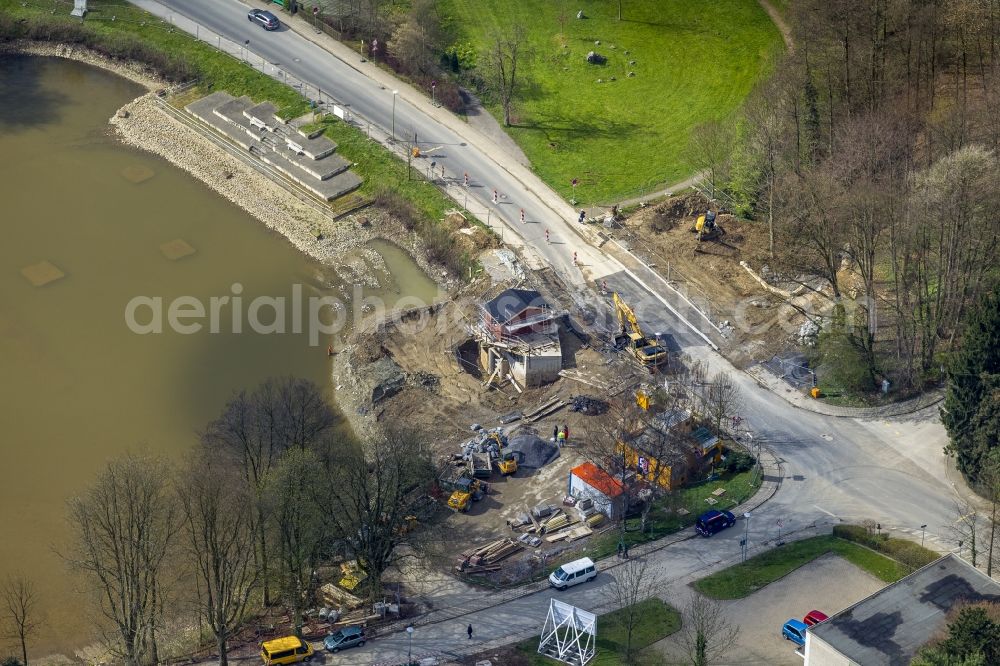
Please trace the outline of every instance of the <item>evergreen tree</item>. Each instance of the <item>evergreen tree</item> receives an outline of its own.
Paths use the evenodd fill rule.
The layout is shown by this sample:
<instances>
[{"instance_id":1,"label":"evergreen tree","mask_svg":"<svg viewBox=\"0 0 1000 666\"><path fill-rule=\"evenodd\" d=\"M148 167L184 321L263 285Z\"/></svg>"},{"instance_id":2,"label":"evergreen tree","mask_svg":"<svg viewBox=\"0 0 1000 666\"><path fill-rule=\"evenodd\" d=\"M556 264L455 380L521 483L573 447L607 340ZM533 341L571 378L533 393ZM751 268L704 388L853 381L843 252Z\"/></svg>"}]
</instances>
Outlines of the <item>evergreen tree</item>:
<instances>
[{"instance_id":1,"label":"evergreen tree","mask_svg":"<svg viewBox=\"0 0 1000 666\"><path fill-rule=\"evenodd\" d=\"M940 646L951 656L961 658L966 658L981 654L989 664L996 664L1000 658L1000 626L990 620L985 608L973 606L962 609L957 618L948 626L949 636Z\"/></svg>"},{"instance_id":2,"label":"evergreen tree","mask_svg":"<svg viewBox=\"0 0 1000 666\"><path fill-rule=\"evenodd\" d=\"M1000 347L1000 288L995 288L968 318L961 349L954 354L948 369L948 392L941 415L951 441L946 448L947 453L955 456L959 470L972 482L977 482L982 457L997 445L997 439L989 436L1000 431Z\"/></svg>"}]
</instances>

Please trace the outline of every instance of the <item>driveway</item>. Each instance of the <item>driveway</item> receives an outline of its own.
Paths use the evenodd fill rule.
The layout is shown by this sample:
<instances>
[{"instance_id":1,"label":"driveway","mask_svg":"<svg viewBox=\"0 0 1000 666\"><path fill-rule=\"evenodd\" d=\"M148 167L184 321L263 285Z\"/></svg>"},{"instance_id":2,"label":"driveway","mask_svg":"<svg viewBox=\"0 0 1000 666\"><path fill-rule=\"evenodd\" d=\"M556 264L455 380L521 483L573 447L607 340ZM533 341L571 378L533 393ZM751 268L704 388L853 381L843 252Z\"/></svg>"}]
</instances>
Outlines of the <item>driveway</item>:
<instances>
[{"instance_id":1,"label":"driveway","mask_svg":"<svg viewBox=\"0 0 1000 666\"><path fill-rule=\"evenodd\" d=\"M725 616L741 628L736 645L718 664L761 665L782 664L801 666L803 658L795 654L795 645L781 637L781 626L790 618L800 619L811 610L816 609L832 615L885 587L885 583L836 555L827 554L800 568L784 578L771 584L743 599L723 603ZM667 663L684 663L683 643L679 633L662 640L653 646ZM673 605L683 605L674 594L666 600ZM681 599L687 591L679 592Z\"/></svg>"}]
</instances>

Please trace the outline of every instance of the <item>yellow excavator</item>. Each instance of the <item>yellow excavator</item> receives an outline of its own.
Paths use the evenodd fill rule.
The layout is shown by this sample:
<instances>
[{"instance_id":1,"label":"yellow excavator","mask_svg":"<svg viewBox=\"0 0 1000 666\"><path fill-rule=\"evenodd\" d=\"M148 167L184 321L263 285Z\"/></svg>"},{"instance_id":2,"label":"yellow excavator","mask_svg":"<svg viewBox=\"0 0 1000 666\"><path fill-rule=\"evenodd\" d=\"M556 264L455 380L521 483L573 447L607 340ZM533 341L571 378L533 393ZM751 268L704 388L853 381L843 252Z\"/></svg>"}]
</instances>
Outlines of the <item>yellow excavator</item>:
<instances>
[{"instance_id":1,"label":"yellow excavator","mask_svg":"<svg viewBox=\"0 0 1000 666\"><path fill-rule=\"evenodd\" d=\"M518 455L510 451L506 451L501 453L500 457L496 459L497 466L501 474L505 476L510 476L516 474L518 467Z\"/></svg>"},{"instance_id":2,"label":"yellow excavator","mask_svg":"<svg viewBox=\"0 0 1000 666\"><path fill-rule=\"evenodd\" d=\"M620 297L616 291L613 295L613 301L622 332L615 339L615 346L620 347L626 347L643 367L652 369L666 364L668 359L668 351L665 347L650 340L643 334L633 310Z\"/></svg>"}]
</instances>

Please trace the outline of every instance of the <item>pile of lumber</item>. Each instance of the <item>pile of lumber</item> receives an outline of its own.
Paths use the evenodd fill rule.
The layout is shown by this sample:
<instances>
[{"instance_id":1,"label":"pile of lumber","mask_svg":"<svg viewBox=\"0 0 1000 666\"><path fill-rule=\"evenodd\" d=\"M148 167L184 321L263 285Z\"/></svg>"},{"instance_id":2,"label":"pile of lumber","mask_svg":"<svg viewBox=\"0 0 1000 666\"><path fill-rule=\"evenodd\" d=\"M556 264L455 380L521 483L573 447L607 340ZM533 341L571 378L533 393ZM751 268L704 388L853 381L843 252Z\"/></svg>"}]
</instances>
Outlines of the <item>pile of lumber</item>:
<instances>
[{"instance_id":1,"label":"pile of lumber","mask_svg":"<svg viewBox=\"0 0 1000 666\"><path fill-rule=\"evenodd\" d=\"M586 518L586 524L592 528L600 525L604 522L605 518L604 514L599 513L595 513Z\"/></svg>"},{"instance_id":2,"label":"pile of lumber","mask_svg":"<svg viewBox=\"0 0 1000 666\"><path fill-rule=\"evenodd\" d=\"M542 533L546 534L550 534L559 530L577 521L571 519L569 515L560 512L547 520L542 525Z\"/></svg>"},{"instance_id":3,"label":"pile of lumber","mask_svg":"<svg viewBox=\"0 0 1000 666\"><path fill-rule=\"evenodd\" d=\"M499 562L524 549L524 544L509 538L502 538L480 547L461 552L455 570L472 573L486 572L500 570Z\"/></svg>"},{"instance_id":4,"label":"pile of lumber","mask_svg":"<svg viewBox=\"0 0 1000 666\"><path fill-rule=\"evenodd\" d=\"M336 586L331 583L326 583L318 589L317 595L322 606L329 607L347 609L355 609L360 607L364 603L361 599L347 591Z\"/></svg>"}]
</instances>

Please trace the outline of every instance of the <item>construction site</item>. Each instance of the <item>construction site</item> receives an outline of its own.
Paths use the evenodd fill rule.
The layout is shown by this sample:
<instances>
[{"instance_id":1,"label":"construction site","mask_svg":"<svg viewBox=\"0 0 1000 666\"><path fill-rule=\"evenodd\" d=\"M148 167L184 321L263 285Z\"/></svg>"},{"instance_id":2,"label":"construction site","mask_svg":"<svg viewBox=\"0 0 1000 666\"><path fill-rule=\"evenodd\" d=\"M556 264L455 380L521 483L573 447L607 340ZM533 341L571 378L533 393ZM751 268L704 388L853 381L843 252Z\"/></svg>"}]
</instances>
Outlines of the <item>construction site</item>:
<instances>
[{"instance_id":1,"label":"construction site","mask_svg":"<svg viewBox=\"0 0 1000 666\"><path fill-rule=\"evenodd\" d=\"M640 431L621 445L631 470L615 470L595 452L594 442L605 435L615 407L629 404L656 414L649 397L682 363L657 336L646 332L631 306L617 293L608 292L588 310L548 271L527 271L507 249L484 251L480 276L443 302L358 330L335 359L334 377L340 402L357 432L372 431L380 424L402 419L410 426L431 433L441 472L433 493L448 533L462 535L442 549L433 566L473 582L505 586L536 578L555 561L586 550L593 536L615 529L621 516L636 512L636 499L625 492L624 485L644 482L672 489L706 478L729 450L717 433L706 427L695 400L670 400L672 409L657 415L659 426L678 432L676 450L650 454Z\"/></svg>"}]
</instances>

